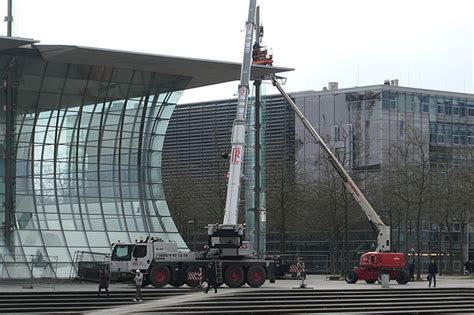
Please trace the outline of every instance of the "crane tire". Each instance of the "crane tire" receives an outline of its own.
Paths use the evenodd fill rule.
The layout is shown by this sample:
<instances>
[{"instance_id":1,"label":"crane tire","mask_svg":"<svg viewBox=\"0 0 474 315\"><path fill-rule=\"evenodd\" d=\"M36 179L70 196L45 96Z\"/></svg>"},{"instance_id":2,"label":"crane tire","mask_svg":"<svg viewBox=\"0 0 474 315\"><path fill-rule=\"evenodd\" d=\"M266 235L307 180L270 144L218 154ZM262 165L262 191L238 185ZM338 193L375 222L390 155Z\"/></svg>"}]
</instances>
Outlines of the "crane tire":
<instances>
[{"instance_id":1,"label":"crane tire","mask_svg":"<svg viewBox=\"0 0 474 315\"><path fill-rule=\"evenodd\" d=\"M230 265L225 269L224 274L224 281L226 285L232 288L234 288L241 287L244 282L245 278L244 276L244 272L241 266L237 265Z\"/></svg>"},{"instance_id":2,"label":"crane tire","mask_svg":"<svg viewBox=\"0 0 474 315\"><path fill-rule=\"evenodd\" d=\"M405 284L409 282L409 275L405 270L401 270L396 279L397 283L400 284Z\"/></svg>"},{"instance_id":3,"label":"crane tire","mask_svg":"<svg viewBox=\"0 0 474 315\"><path fill-rule=\"evenodd\" d=\"M353 271L351 271L347 273L345 277L345 281L350 284L353 284L357 282L358 278L357 274Z\"/></svg>"},{"instance_id":4,"label":"crane tire","mask_svg":"<svg viewBox=\"0 0 474 315\"><path fill-rule=\"evenodd\" d=\"M370 284L374 284L377 280L378 279L366 279L366 281L365 279L366 283Z\"/></svg>"},{"instance_id":5,"label":"crane tire","mask_svg":"<svg viewBox=\"0 0 474 315\"><path fill-rule=\"evenodd\" d=\"M258 266L251 266L247 271L247 278L246 276L247 281L246 281L249 286L254 287L259 287L265 283L266 279L266 271L264 267L260 266L256 265Z\"/></svg>"},{"instance_id":6,"label":"crane tire","mask_svg":"<svg viewBox=\"0 0 474 315\"><path fill-rule=\"evenodd\" d=\"M152 268L150 274L150 281L153 286L158 288L162 287L166 285L170 282L171 278L171 274L170 269L166 266L158 265L153 267Z\"/></svg>"}]
</instances>

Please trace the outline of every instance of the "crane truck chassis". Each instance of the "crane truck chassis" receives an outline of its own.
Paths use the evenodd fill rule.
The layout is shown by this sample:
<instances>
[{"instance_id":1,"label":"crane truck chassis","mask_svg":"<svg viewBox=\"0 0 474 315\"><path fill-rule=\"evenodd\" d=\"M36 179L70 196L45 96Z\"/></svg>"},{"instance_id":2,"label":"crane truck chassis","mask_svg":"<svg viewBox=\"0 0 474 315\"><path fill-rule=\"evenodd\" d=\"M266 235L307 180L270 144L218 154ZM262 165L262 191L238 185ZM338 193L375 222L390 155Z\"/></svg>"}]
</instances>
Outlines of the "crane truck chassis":
<instances>
[{"instance_id":1,"label":"crane truck chassis","mask_svg":"<svg viewBox=\"0 0 474 315\"><path fill-rule=\"evenodd\" d=\"M146 240L133 243L114 243L110 265L113 280L130 280L135 270L140 270L144 275L143 286L152 285L159 288L168 285L179 287L185 284L191 287L198 287L202 280L206 280L205 267L211 263L216 270L218 284L225 284L230 287L240 287L246 283L252 287L259 287L268 279L272 284L277 277L281 276L281 271L284 266L278 258L258 258L246 257L239 259L226 258L207 252L187 252L179 251L176 243L155 238L147 238Z\"/></svg>"}]
</instances>

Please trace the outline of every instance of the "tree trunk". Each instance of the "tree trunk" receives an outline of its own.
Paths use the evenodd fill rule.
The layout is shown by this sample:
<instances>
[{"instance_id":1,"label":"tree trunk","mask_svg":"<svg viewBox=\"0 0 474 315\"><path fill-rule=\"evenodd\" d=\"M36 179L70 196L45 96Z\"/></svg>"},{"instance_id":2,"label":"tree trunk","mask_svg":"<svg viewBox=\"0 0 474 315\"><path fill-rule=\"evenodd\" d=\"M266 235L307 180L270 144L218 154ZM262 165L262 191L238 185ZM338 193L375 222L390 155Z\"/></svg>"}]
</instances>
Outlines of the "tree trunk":
<instances>
[{"instance_id":1,"label":"tree trunk","mask_svg":"<svg viewBox=\"0 0 474 315\"><path fill-rule=\"evenodd\" d=\"M419 203L418 210L416 221L416 235L417 249L418 257L422 257L422 223L421 221L422 207ZM422 266L420 262L417 275L417 280L421 280L420 270Z\"/></svg>"},{"instance_id":2,"label":"tree trunk","mask_svg":"<svg viewBox=\"0 0 474 315\"><path fill-rule=\"evenodd\" d=\"M459 272L460 275L464 275L464 267L463 269L464 264L463 263L468 260L468 258L467 256L464 260L464 250L466 229L465 228L464 215L462 215L460 224L461 226L461 233L460 252L460 256L461 264Z\"/></svg>"}]
</instances>

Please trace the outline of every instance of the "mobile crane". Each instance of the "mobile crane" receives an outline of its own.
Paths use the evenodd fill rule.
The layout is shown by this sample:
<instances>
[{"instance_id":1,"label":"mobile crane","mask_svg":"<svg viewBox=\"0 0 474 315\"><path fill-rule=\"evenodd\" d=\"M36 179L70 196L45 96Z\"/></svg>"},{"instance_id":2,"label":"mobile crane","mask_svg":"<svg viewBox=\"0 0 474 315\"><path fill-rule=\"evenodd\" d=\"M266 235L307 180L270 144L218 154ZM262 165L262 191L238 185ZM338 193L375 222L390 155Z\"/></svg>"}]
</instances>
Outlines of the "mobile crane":
<instances>
[{"instance_id":1,"label":"mobile crane","mask_svg":"<svg viewBox=\"0 0 474 315\"><path fill-rule=\"evenodd\" d=\"M246 26L244 49L240 83L238 87L238 96L236 117L233 123L231 142L232 147L229 157L229 168L225 212L223 224L208 224L208 243L206 252L180 252L176 243L164 241L154 237L132 243L116 243L113 247L111 261L111 271L119 278L123 276L130 277L131 273L138 269L145 275L144 285L151 284L156 287L161 287L168 284L178 287L185 283L189 286L196 287L205 276L203 272L208 264L212 263L216 269L217 283L224 283L230 287L239 287L246 283L253 287L260 287L267 279L273 282L280 272L281 262L278 257L261 258L250 256L249 244L244 239L244 226L238 223L238 213L246 131L246 121L251 65L258 60L262 61L260 54L253 50L252 43L255 30L256 8L256 0L250 0L248 18Z\"/></svg>"},{"instance_id":2,"label":"mobile crane","mask_svg":"<svg viewBox=\"0 0 474 315\"><path fill-rule=\"evenodd\" d=\"M368 252L361 255L359 262L359 266L355 267L353 271L347 273L345 277L346 282L351 283L356 283L358 279L364 280L369 283L374 283L378 280L379 282L381 274L388 274L390 278L395 280L400 284L406 284L409 280L407 272L404 270L405 266L405 258L403 253L396 253L390 252L390 227L384 224L384 223L339 161L326 144L288 94L283 89L276 76L272 74L270 78L273 84L279 91L286 101L293 109L313 138L322 148L327 155L327 158L343 181L346 187L356 200L369 220L370 224L378 233L377 246L373 252Z\"/></svg>"}]
</instances>

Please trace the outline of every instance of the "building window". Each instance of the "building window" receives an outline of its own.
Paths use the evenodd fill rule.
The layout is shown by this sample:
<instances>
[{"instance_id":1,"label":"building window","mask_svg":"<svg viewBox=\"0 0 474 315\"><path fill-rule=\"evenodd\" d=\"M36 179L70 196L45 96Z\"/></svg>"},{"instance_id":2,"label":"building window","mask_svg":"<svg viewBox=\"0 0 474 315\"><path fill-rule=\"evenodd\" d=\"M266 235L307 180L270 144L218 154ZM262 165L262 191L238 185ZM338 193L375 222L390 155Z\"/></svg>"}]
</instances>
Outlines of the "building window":
<instances>
[{"instance_id":1,"label":"building window","mask_svg":"<svg viewBox=\"0 0 474 315\"><path fill-rule=\"evenodd\" d=\"M453 135L453 144L459 145L460 143L460 139L459 135Z\"/></svg>"},{"instance_id":2,"label":"building window","mask_svg":"<svg viewBox=\"0 0 474 315\"><path fill-rule=\"evenodd\" d=\"M387 91L383 91L382 94L382 108L385 109L390 109L390 93Z\"/></svg>"},{"instance_id":3,"label":"building window","mask_svg":"<svg viewBox=\"0 0 474 315\"><path fill-rule=\"evenodd\" d=\"M453 106L452 109L452 115L454 115L459 116L460 112L459 110L461 109L457 106Z\"/></svg>"},{"instance_id":4,"label":"building window","mask_svg":"<svg viewBox=\"0 0 474 315\"><path fill-rule=\"evenodd\" d=\"M334 138L333 138L335 142L339 141L340 139L340 131L339 126L335 125L334 128Z\"/></svg>"},{"instance_id":5,"label":"building window","mask_svg":"<svg viewBox=\"0 0 474 315\"><path fill-rule=\"evenodd\" d=\"M468 108L468 116L470 116L474 117L474 108Z\"/></svg>"},{"instance_id":6,"label":"building window","mask_svg":"<svg viewBox=\"0 0 474 315\"><path fill-rule=\"evenodd\" d=\"M400 111L405 111L406 109L406 99L405 94L401 93L398 96L398 107Z\"/></svg>"},{"instance_id":7,"label":"building window","mask_svg":"<svg viewBox=\"0 0 474 315\"><path fill-rule=\"evenodd\" d=\"M395 110L393 109L397 109L397 101L395 100L390 100L390 109Z\"/></svg>"},{"instance_id":8,"label":"building window","mask_svg":"<svg viewBox=\"0 0 474 315\"><path fill-rule=\"evenodd\" d=\"M423 104L422 105L422 111L428 113L429 111L429 104L425 103Z\"/></svg>"},{"instance_id":9,"label":"building window","mask_svg":"<svg viewBox=\"0 0 474 315\"><path fill-rule=\"evenodd\" d=\"M437 137L437 142L443 144L445 143L445 135L443 134L438 134Z\"/></svg>"},{"instance_id":10,"label":"building window","mask_svg":"<svg viewBox=\"0 0 474 315\"><path fill-rule=\"evenodd\" d=\"M468 139L468 145L474 145L474 136L469 136L467 137Z\"/></svg>"},{"instance_id":11,"label":"building window","mask_svg":"<svg viewBox=\"0 0 474 315\"><path fill-rule=\"evenodd\" d=\"M437 109L437 113L440 114L444 114L444 106L442 105L438 105Z\"/></svg>"},{"instance_id":12,"label":"building window","mask_svg":"<svg viewBox=\"0 0 474 315\"><path fill-rule=\"evenodd\" d=\"M456 232L460 232L460 223L453 223L453 231Z\"/></svg>"}]
</instances>

